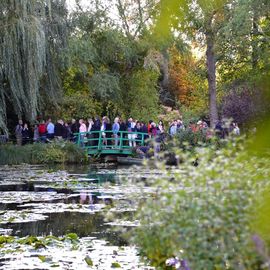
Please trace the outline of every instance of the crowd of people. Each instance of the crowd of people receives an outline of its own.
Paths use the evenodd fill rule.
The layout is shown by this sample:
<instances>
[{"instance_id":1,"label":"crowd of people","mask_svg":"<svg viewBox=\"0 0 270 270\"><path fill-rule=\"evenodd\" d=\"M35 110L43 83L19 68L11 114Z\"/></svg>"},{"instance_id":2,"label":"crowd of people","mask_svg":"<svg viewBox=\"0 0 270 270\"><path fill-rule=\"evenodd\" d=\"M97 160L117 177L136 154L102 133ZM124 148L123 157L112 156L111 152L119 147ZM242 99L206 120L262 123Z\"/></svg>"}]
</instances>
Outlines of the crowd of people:
<instances>
[{"instance_id":1,"label":"crowd of people","mask_svg":"<svg viewBox=\"0 0 270 270\"><path fill-rule=\"evenodd\" d=\"M190 122L188 126L185 126L181 118L171 121L166 130L162 119L157 123L151 120L148 123L130 118L126 121L120 117L116 117L112 123L107 116L100 118L98 117L86 119L88 120L81 119L77 120L73 119L68 123L60 119L53 123L52 119L48 118L46 122L42 120L30 127L20 119L15 128L16 141L18 145L23 145L32 142L40 142L45 143L50 141L64 139L62 140L76 141L79 135L82 146L87 138L94 143L98 137L100 130L102 137L102 142L105 146L114 144L115 146L119 145L119 135L122 130L128 139L126 140L130 147L136 147L136 143L143 135L144 139L153 138L158 142L162 142L166 136L174 137L177 133L187 129L193 132L205 132L206 136L210 137L214 134L206 122L201 120L197 122ZM232 133L236 135L240 135L240 129L236 123L231 123L228 129L226 129L221 121L216 123L215 131L221 138L225 136L227 132Z\"/></svg>"},{"instance_id":2,"label":"crowd of people","mask_svg":"<svg viewBox=\"0 0 270 270\"><path fill-rule=\"evenodd\" d=\"M78 129L76 123L69 124L60 119L55 123L53 123L50 117L46 122L42 120L30 127L27 122L23 123L23 121L19 120L15 128L15 134L17 145L24 145L28 143L34 142L34 143L38 142L42 142L44 143L49 142L54 139L60 139L71 140L72 133L78 132Z\"/></svg>"},{"instance_id":3,"label":"crowd of people","mask_svg":"<svg viewBox=\"0 0 270 270\"><path fill-rule=\"evenodd\" d=\"M195 121L191 121L187 127L185 127L181 119L177 119L179 120L175 120L170 124L169 133L172 137L173 136L182 130L186 130L186 129L194 133L198 133L199 132L203 133L206 139L210 139L214 136L218 136L219 138L223 139L229 136L230 134L238 136L240 135L240 129L237 123L233 122L225 121L217 121L215 125L214 129L209 128L209 126L206 121L200 120L196 122Z\"/></svg>"},{"instance_id":4,"label":"crowd of people","mask_svg":"<svg viewBox=\"0 0 270 270\"><path fill-rule=\"evenodd\" d=\"M60 118L55 124L50 117L46 122L42 120L35 124L30 129L29 125L21 120L19 120L15 128L15 134L17 145L23 145L32 142L42 142L44 143L49 142L54 139L57 140L62 139L71 141L75 141L79 133L81 137L81 142L83 142L86 137L90 135L89 133L93 132L92 137L98 136L97 131L101 131L102 137L102 141L104 145L111 144L109 138L113 138L114 144L118 146L119 140L119 132L125 131L129 140L129 144L132 148L136 146L136 138L135 132L145 133L147 137L156 137L158 134L161 138L165 131L163 121L159 121L158 125L152 121L146 123L142 121L136 121L130 118L126 121L117 116L112 123L108 117L105 116L100 119L99 117L91 118L86 120L82 119L76 120L72 119L70 123L64 121Z\"/></svg>"}]
</instances>

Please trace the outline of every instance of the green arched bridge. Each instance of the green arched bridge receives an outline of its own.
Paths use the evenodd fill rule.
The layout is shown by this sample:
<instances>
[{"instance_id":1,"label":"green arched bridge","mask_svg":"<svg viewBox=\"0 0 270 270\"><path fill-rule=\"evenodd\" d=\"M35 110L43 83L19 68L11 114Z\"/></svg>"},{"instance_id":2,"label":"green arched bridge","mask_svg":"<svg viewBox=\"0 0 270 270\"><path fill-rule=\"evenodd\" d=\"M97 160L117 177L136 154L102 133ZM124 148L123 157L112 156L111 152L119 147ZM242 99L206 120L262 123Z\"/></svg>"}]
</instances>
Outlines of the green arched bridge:
<instances>
[{"instance_id":1,"label":"green arched bridge","mask_svg":"<svg viewBox=\"0 0 270 270\"><path fill-rule=\"evenodd\" d=\"M120 131L118 132L118 136L117 138L113 136L113 131L109 131L94 131L79 133L75 134L77 138L77 144L87 151L88 155L131 155L134 147L138 145L143 146L145 145L145 141L148 137L147 133L136 132Z\"/></svg>"}]
</instances>

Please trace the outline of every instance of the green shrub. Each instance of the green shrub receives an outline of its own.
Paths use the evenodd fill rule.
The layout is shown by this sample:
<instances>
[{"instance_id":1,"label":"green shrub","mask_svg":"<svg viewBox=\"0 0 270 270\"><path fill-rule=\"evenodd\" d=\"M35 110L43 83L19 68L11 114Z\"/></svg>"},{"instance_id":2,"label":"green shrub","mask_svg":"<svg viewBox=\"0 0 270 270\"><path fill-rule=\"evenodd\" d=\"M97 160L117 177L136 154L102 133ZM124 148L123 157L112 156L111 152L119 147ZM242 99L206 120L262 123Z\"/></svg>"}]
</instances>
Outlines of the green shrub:
<instances>
[{"instance_id":1,"label":"green shrub","mask_svg":"<svg viewBox=\"0 0 270 270\"><path fill-rule=\"evenodd\" d=\"M75 144L70 142L62 141L57 141L47 144L38 143L36 144L31 144L23 146L9 145L4 145L0 146L0 165L8 164L15 165L23 163L36 164L59 163L80 163L88 161L87 155L84 150L79 147Z\"/></svg>"},{"instance_id":2,"label":"green shrub","mask_svg":"<svg viewBox=\"0 0 270 270\"><path fill-rule=\"evenodd\" d=\"M26 162L32 163L31 148L32 147L28 145L24 147L19 147L12 145L1 145L0 148L0 163L1 165L6 164L11 164L15 165L23 163L28 163Z\"/></svg>"},{"instance_id":3,"label":"green shrub","mask_svg":"<svg viewBox=\"0 0 270 270\"><path fill-rule=\"evenodd\" d=\"M269 159L260 157L251 156L243 148L241 144L232 142L220 150L213 147L195 149L199 163L198 167L193 166L194 155L176 150L177 154L185 161L177 171L173 170L167 172L171 181L161 179L153 180L153 184L159 187L154 197L147 199L140 208L137 218L141 219L141 227L137 228L134 235L135 243L139 246L141 255L147 257L157 269L166 269L165 263L166 259L176 256L188 262L190 269L202 270L207 269L253 269L262 269L261 260L255 250L254 245L251 239L254 233L249 222L253 218L251 210L258 194L270 185L269 180L270 176Z\"/></svg>"},{"instance_id":4,"label":"green shrub","mask_svg":"<svg viewBox=\"0 0 270 270\"><path fill-rule=\"evenodd\" d=\"M58 144L49 144L48 146L43 149L42 155L40 155L40 162L43 163L65 163L67 155L64 149L61 149L61 146Z\"/></svg>"},{"instance_id":5,"label":"green shrub","mask_svg":"<svg viewBox=\"0 0 270 270\"><path fill-rule=\"evenodd\" d=\"M207 140L206 136L206 132L203 130L201 130L197 132L192 132L192 130L188 129L184 129L186 130L181 130L176 134L175 138L177 142L179 147L183 148L185 145L194 146L198 145L200 143L210 143L210 140Z\"/></svg>"}]
</instances>

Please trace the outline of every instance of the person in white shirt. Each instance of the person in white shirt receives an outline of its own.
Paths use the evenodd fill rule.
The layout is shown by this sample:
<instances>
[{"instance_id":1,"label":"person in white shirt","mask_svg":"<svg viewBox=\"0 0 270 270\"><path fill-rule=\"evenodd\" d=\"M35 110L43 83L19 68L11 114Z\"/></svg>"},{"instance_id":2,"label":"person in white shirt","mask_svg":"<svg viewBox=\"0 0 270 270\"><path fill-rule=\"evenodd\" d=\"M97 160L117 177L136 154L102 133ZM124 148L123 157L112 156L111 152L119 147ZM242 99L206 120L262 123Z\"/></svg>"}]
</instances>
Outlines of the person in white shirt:
<instances>
[{"instance_id":1,"label":"person in white shirt","mask_svg":"<svg viewBox=\"0 0 270 270\"><path fill-rule=\"evenodd\" d=\"M87 132L90 132L94 123L91 117L90 119L89 117L88 122Z\"/></svg>"},{"instance_id":2,"label":"person in white shirt","mask_svg":"<svg viewBox=\"0 0 270 270\"><path fill-rule=\"evenodd\" d=\"M106 131L105 133L106 129L106 126L108 121L106 116L105 115L102 119L101 129L100 129L102 132L102 144L106 146L107 146Z\"/></svg>"},{"instance_id":3,"label":"person in white shirt","mask_svg":"<svg viewBox=\"0 0 270 270\"><path fill-rule=\"evenodd\" d=\"M47 139L53 139L54 137L54 131L55 127L51 120L51 118L49 118L47 122Z\"/></svg>"},{"instance_id":4,"label":"person in white shirt","mask_svg":"<svg viewBox=\"0 0 270 270\"><path fill-rule=\"evenodd\" d=\"M129 134L128 132L129 146L132 147L136 147L136 134L132 134L133 131L134 133L136 125L135 120L134 122L132 118L129 118L128 121L128 130Z\"/></svg>"},{"instance_id":5,"label":"person in white shirt","mask_svg":"<svg viewBox=\"0 0 270 270\"><path fill-rule=\"evenodd\" d=\"M86 135L85 133L87 132L87 128L85 124L83 119L80 119L79 122L80 126L79 128L80 136L80 140L81 146L84 146L84 142Z\"/></svg>"},{"instance_id":6,"label":"person in white shirt","mask_svg":"<svg viewBox=\"0 0 270 270\"><path fill-rule=\"evenodd\" d=\"M115 146L118 146L118 140L119 142L118 137L118 133L120 129L119 120L119 119L117 116L114 121L114 123L112 127L113 135L113 137L116 139L114 140Z\"/></svg>"},{"instance_id":7,"label":"person in white shirt","mask_svg":"<svg viewBox=\"0 0 270 270\"><path fill-rule=\"evenodd\" d=\"M233 123L233 128L232 132L234 135L239 136L240 134L240 130L237 123Z\"/></svg>"}]
</instances>

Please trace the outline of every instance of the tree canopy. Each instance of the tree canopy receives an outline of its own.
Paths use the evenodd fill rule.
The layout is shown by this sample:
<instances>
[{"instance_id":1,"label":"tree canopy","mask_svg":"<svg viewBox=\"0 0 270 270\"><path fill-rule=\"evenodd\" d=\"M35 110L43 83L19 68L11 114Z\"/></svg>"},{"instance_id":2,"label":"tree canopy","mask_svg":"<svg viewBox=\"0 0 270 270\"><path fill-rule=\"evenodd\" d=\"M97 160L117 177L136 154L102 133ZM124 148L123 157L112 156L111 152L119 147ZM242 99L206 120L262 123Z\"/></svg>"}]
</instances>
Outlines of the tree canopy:
<instances>
[{"instance_id":1,"label":"tree canopy","mask_svg":"<svg viewBox=\"0 0 270 270\"><path fill-rule=\"evenodd\" d=\"M6 101L8 100L12 105L15 112L19 117L25 116L26 119L31 120L35 118L41 107L42 101L41 97L45 96L54 101L60 91L59 64L58 54L62 48L66 46L66 39L67 33L66 20L67 12L64 1L7 0L1 1L0 14L0 25L2 30L0 34L0 105L2 112L0 115L0 128L6 129Z\"/></svg>"},{"instance_id":2,"label":"tree canopy","mask_svg":"<svg viewBox=\"0 0 270 270\"><path fill-rule=\"evenodd\" d=\"M64 109L73 106L77 116L85 117L89 114L106 114L112 117L119 115L126 117L131 115L141 118L141 102L149 110L144 112L153 119L157 117L163 105L173 106L181 110L189 110L195 114L209 118L212 127L220 117L230 116L227 100L236 92L250 87L251 96L260 89L259 80L260 76L269 74L269 46L270 24L269 19L270 5L268 0L144 0L128 1L118 0L109 5L105 0L89 1L89 5L85 6L78 0L74 9L68 8L65 0L2 0L0 10L0 25L2 30L0 36L0 129L7 132L7 116L11 112L30 121L35 120L38 114L43 117L62 114L66 119L73 116Z\"/></svg>"}]
</instances>

